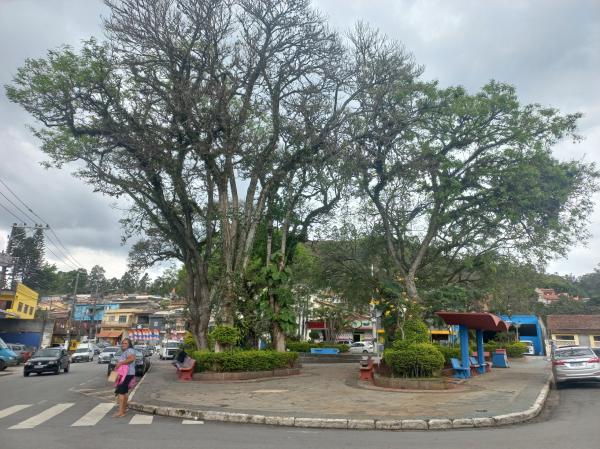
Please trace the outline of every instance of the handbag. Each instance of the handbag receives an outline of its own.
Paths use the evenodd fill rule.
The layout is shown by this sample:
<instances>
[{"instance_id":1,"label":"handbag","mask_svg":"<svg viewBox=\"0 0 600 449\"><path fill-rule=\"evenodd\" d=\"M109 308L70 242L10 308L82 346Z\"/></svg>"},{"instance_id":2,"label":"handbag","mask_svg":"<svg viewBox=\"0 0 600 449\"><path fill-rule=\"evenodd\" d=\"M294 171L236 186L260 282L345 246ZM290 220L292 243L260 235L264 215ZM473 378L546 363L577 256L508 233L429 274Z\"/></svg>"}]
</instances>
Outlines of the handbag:
<instances>
[{"instance_id":1,"label":"handbag","mask_svg":"<svg viewBox=\"0 0 600 449\"><path fill-rule=\"evenodd\" d=\"M118 373L114 370L113 371L112 370L108 376L108 382L114 383L116 382L118 377Z\"/></svg>"}]
</instances>

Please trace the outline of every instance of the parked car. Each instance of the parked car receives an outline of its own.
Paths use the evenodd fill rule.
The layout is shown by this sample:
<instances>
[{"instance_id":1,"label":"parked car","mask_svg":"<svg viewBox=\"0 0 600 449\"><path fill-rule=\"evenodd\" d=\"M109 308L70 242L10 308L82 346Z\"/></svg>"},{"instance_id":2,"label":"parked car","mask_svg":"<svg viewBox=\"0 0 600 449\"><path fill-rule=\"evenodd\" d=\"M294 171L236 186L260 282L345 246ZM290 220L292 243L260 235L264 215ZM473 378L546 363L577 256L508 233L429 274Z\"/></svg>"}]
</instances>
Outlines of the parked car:
<instances>
[{"instance_id":1,"label":"parked car","mask_svg":"<svg viewBox=\"0 0 600 449\"><path fill-rule=\"evenodd\" d=\"M52 372L58 375L62 369L65 373L69 372L70 366L70 361L69 356L66 350L59 348L46 348L35 352L32 356L24 365L24 369L23 373L25 377L32 373L40 374L44 372Z\"/></svg>"},{"instance_id":2,"label":"parked car","mask_svg":"<svg viewBox=\"0 0 600 449\"><path fill-rule=\"evenodd\" d=\"M593 380L600 381L600 358L591 348L583 346L569 346L555 349L552 356L552 367L554 382L557 387L563 382L575 380L582 381L588 381Z\"/></svg>"},{"instance_id":3,"label":"parked car","mask_svg":"<svg viewBox=\"0 0 600 449\"><path fill-rule=\"evenodd\" d=\"M25 345L17 343L7 343L7 347L13 352L14 352L17 358L17 365L23 363L30 357L31 353L27 350Z\"/></svg>"},{"instance_id":4,"label":"parked car","mask_svg":"<svg viewBox=\"0 0 600 449\"><path fill-rule=\"evenodd\" d=\"M152 353L150 349L147 345L133 345L134 349L137 350L141 351L145 356L149 357L153 354Z\"/></svg>"},{"instance_id":5,"label":"parked car","mask_svg":"<svg viewBox=\"0 0 600 449\"><path fill-rule=\"evenodd\" d=\"M7 345L0 337L0 359L2 360L2 364L0 367L0 371L5 369L8 366L12 366L17 365L17 356Z\"/></svg>"},{"instance_id":6,"label":"parked car","mask_svg":"<svg viewBox=\"0 0 600 449\"><path fill-rule=\"evenodd\" d=\"M103 348L102 352L98 355L98 364L107 363L109 363L111 359L114 355L120 348L115 346L113 347L110 346Z\"/></svg>"},{"instance_id":7,"label":"parked car","mask_svg":"<svg viewBox=\"0 0 600 449\"><path fill-rule=\"evenodd\" d=\"M94 354L93 347L86 345L78 347L72 355L70 360L74 363L86 361L87 362L93 361Z\"/></svg>"},{"instance_id":8,"label":"parked car","mask_svg":"<svg viewBox=\"0 0 600 449\"><path fill-rule=\"evenodd\" d=\"M168 359L174 359L180 348L180 343L177 341L166 341L161 347L159 357L161 360Z\"/></svg>"},{"instance_id":9,"label":"parked car","mask_svg":"<svg viewBox=\"0 0 600 449\"><path fill-rule=\"evenodd\" d=\"M147 372L150 367L151 363L149 358L143 352L134 349L136 356L136 364L135 375L139 377L143 376ZM118 361L118 358L122 355L122 351L119 347L119 350L114 354L109 363L107 373L109 374L115 367Z\"/></svg>"},{"instance_id":10,"label":"parked car","mask_svg":"<svg viewBox=\"0 0 600 449\"><path fill-rule=\"evenodd\" d=\"M351 353L368 353L373 352L374 348L373 344L369 342L355 342L350 346L349 351Z\"/></svg>"},{"instance_id":11,"label":"parked car","mask_svg":"<svg viewBox=\"0 0 600 449\"><path fill-rule=\"evenodd\" d=\"M521 341L521 343L523 343L527 345L527 347L523 354L528 355L535 355L535 348L533 342L529 341Z\"/></svg>"}]
</instances>

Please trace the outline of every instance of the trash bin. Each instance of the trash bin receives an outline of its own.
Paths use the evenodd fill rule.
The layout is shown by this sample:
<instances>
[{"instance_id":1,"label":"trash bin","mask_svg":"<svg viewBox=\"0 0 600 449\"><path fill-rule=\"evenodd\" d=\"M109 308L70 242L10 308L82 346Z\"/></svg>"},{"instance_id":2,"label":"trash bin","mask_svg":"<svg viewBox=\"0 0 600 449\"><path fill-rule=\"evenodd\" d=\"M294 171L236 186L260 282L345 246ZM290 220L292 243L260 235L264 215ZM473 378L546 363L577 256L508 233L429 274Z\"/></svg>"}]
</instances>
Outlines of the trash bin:
<instances>
[{"instance_id":1,"label":"trash bin","mask_svg":"<svg viewBox=\"0 0 600 449\"><path fill-rule=\"evenodd\" d=\"M492 357L492 359L493 367L502 368L508 368L509 364L506 353L506 349L496 349Z\"/></svg>"}]
</instances>

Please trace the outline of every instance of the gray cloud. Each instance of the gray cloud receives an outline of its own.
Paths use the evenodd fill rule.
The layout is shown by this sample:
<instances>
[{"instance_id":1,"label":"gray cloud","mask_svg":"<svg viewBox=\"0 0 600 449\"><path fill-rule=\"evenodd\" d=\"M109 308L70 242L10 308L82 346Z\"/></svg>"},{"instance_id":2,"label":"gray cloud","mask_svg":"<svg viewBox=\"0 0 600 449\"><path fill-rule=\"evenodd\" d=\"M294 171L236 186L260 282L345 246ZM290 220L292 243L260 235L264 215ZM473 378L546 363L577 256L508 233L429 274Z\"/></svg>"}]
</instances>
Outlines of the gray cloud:
<instances>
[{"instance_id":1,"label":"gray cloud","mask_svg":"<svg viewBox=\"0 0 600 449\"><path fill-rule=\"evenodd\" d=\"M333 27L343 30L349 30L357 20L367 21L389 36L402 42L426 68L425 77L439 80L442 86L461 84L473 92L492 79L514 84L523 101L555 106L565 112L585 112L580 129L586 140L577 146L565 141L556 148L557 157L600 161L600 91L597 87L600 71L600 9L596 0L571 2L560 0L481 1L403 0L315 0L314 4L328 16ZM104 265L110 275L120 275L125 268L127 248L120 246L119 211L111 208L112 199L93 193L90 187L70 175L68 170L43 170L38 163L45 158L25 126L31 120L24 111L9 102L0 88L0 176L39 214L54 226L64 243L87 268L96 263ZM1 0L0 5L0 85L7 84L26 57L43 57L48 49L67 44L77 47L81 41L93 35L101 39L100 15L107 12L100 0ZM599 261L596 255L600 253L600 211L595 211L590 227L595 236L587 247L575 247L567 259L554 262L549 266L550 271L579 274L592 271ZM14 219L0 208L0 249L5 246L5 237Z\"/></svg>"}]
</instances>

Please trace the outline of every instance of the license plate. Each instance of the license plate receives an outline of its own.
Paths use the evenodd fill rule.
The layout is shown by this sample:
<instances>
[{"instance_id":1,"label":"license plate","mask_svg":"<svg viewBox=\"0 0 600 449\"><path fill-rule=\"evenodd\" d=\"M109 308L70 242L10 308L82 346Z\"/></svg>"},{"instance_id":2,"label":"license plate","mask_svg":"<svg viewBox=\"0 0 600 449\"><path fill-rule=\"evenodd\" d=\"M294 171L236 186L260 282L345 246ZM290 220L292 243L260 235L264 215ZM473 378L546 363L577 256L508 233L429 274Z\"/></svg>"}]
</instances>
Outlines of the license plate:
<instances>
[{"instance_id":1,"label":"license plate","mask_svg":"<svg viewBox=\"0 0 600 449\"><path fill-rule=\"evenodd\" d=\"M570 363L570 366L574 367L578 367L583 365L585 363L581 362L573 362L575 363Z\"/></svg>"}]
</instances>

